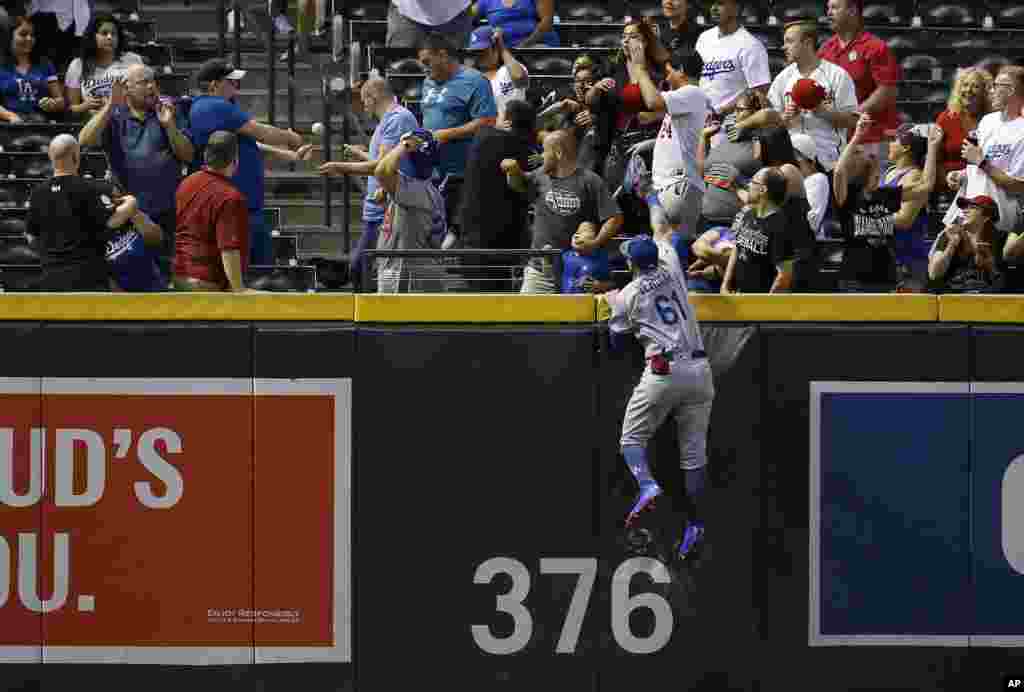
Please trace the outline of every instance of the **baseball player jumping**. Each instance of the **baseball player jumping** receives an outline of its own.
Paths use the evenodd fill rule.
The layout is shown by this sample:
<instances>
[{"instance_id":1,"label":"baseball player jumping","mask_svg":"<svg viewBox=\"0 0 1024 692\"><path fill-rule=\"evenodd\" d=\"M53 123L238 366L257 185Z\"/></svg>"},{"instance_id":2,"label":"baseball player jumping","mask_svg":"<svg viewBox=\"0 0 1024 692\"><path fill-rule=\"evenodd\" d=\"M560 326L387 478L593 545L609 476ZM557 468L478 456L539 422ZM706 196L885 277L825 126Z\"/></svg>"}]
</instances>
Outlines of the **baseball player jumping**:
<instances>
[{"instance_id":1,"label":"baseball player jumping","mask_svg":"<svg viewBox=\"0 0 1024 692\"><path fill-rule=\"evenodd\" d=\"M650 473L646 447L657 430L671 413L678 427L681 461L691 513L676 547L677 558L685 560L704 539L704 526L697 502L705 486L706 442L714 394L713 380L695 313L688 299L685 274L675 249L660 235L657 242L644 235L622 243L621 252L628 259L634 278L621 290L604 294L609 313L609 327L613 341L627 333L634 333L644 348L646 366L626 408L621 439L621 450L629 468L639 485L639 494L626 518L626 528L633 526L643 512L652 508L663 491Z\"/></svg>"}]
</instances>

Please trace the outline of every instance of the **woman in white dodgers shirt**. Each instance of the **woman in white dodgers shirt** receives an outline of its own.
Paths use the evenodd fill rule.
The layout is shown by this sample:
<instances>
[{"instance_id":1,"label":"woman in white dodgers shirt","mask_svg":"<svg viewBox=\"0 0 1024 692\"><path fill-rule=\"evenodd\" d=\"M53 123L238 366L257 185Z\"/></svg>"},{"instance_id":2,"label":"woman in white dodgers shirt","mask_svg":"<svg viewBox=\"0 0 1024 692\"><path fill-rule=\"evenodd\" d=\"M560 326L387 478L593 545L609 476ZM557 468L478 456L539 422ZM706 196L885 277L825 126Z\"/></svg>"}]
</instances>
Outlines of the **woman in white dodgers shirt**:
<instances>
[{"instance_id":1,"label":"woman in white dodgers shirt","mask_svg":"<svg viewBox=\"0 0 1024 692\"><path fill-rule=\"evenodd\" d=\"M739 12L737 0L715 0L711 8L711 18L719 24L703 32L697 40L696 49L705 63L699 86L709 97L713 110L720 116L728 115L734 108L737 98L748 88L766 92L771 81L767 52L765 46L738 23ZM723 135L719 133L711 145L718 145Z\"/></svg>"},{"instance_id":2,"label":"woman in white dodgers shirt","mask_svg":"<svg viewBox=\"0 0 1024 692\"><path fill-rule=\"evenodd\" d=\"M649 196L651 223L657 237L677 229L687 238L695 239L697 222L701 211L705 185L703 177L703 148L699 144L710 107L707 97L698 87L691 86L687 67L694 72L700 56L675 52L665 64L666 76L670 91L659 91L648 72L643 41L637 37L629 41L629 77L639 85L646 107L654 111L666 111L661 128L653 146L652 190L657 197Z\"/></svg>"},{"instance_id":3,"label":"woman in white dodgers shirt","mask_svg":"<svg viewBox=\"0 0 1024 692\"><path fill-rule=\"evenodd\" d=\"M68 68L65 80L72 113L89 115L103 106L105 100L109 98L114 80L123 76L132 64L143 64L142 58L137 54L123 51L126 45L123 28L112 15L102 14L95 16L82 39L80 57L72 61Z\"/></svg>"}]
</instances>

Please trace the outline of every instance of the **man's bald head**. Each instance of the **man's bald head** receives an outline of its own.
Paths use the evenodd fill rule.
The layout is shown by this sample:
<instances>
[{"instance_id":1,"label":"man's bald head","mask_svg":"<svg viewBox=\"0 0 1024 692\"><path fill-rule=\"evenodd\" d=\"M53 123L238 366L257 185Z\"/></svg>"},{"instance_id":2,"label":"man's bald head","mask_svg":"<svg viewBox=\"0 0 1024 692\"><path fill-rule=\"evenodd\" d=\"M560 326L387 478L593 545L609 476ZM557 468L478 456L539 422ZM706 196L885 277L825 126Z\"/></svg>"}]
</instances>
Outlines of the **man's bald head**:
<instances>
[{"instance_id":1,"label":"man's bald head","mask_svg":"<svg viewBox=\"0 0 1024 692\"><path fill-rule=\"evenodd\" d=\"M544 137L543 166L544 173L550 175L556 172L559 168L568 169L575 166L577 145L574 134L570 130L560 129L549 133Z\"/></svg>"},{"instance_id":2,"label":"man's bald head","mask_svg":"<svg viewBox=\"0 0 1024 692\"><path fill-rule=\"evenodd\" d=\"M568 129L561 129L552 133L545 141L551 141L552 145L561 152L563 156L575 158L577 146L576 138L573 132Z\"/></svg>"},{"instance_id":3,"label":"man's bald head","mask_svg":"<svg viewBox=\"0 0 1024 692\"><path fill-rule=\"evenodd\" d=\"M364 83L360 91L360 96L364 106L368 110L380 113L379 111L390 106L394 98L394 92L390 84L386 79L380 78L371 78Z\"/></svg>"},{"instance_id":4,"label":"man's bald head","mask_svg":"<svg viewBox=\"0 0 1024 692\"><path fill-rule=\"evenodd\" d=\"M50 142L48 151L50 160L55 163L65 160L79 152L79 144L75 137L66 133L55 136Z\"/></svg>"}]
</instances>

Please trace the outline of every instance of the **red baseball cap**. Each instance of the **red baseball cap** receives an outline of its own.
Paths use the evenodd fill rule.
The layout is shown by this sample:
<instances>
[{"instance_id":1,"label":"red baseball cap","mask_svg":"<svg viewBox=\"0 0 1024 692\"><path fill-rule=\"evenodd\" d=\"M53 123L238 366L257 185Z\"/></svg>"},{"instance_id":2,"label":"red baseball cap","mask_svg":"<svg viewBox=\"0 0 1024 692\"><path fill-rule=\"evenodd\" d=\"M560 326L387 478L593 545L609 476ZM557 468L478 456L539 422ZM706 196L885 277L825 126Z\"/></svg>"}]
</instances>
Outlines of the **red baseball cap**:
<instances>
[{"instance_id":1,"label":"red baseball cap","mask_svg":"<svg viewBox=\"0 0 1024 692\"><path fill-rule=\"evenodd\" d=\"M957 206L961 209L965 209L970 206L977 206L987 209L994 220L998 220L999 212L997 204L991 197L984 195L979 195L972 198L961 197L957 199Z\"/></svg>"},{"instance_id":2,"label":"red baseball cap","mask_svg":"<svg viewBox=\"0 0 1024 692\"><path fill-rule=\"evenodd\" d=\"M791 93L792 98L795 104L800 108L806 110L813 110L819 106L826 96L826 92L823 86L812 79L806 78L800 78L793 86Z\"/></svg>"}]
</instances>

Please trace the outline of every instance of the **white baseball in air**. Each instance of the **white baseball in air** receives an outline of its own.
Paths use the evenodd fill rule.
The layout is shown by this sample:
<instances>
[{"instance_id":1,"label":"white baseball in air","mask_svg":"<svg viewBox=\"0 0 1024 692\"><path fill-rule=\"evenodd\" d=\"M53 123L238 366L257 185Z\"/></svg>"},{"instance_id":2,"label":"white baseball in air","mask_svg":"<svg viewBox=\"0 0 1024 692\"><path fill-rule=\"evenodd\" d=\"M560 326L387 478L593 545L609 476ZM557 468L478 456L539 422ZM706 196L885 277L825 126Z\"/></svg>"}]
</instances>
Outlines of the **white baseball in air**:
<instances>
[{"instance_id":1,"label":"white baseball in air","mask_svg":"<svg viewBox=\"0 0 1024 692\"><path fill-rule=\"evenodd\" d=\"M318 136L322 136L324 128L323 124L320 122L315 122L312 126L312 130L313 134Z\"/></svg>"}]
</instances>

